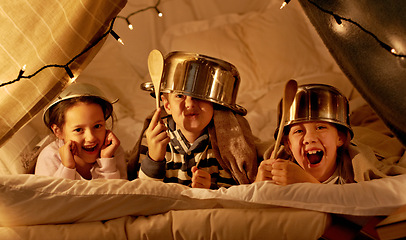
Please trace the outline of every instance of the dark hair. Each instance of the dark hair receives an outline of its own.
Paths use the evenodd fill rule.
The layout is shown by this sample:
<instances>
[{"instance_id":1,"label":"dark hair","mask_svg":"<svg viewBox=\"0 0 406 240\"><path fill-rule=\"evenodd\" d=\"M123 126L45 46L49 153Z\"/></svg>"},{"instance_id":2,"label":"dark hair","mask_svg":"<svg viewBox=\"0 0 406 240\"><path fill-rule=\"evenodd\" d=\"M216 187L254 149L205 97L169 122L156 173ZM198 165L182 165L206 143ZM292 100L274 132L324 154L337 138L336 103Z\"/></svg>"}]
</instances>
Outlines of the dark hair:
<instances>
[{"instance_id":1,"label":"dark hair","mask_svg":"<svg viewBox=\"0 0 406 240\"><path fill-rule=\"evenodd\" d=\"M94 104L98 104L102 109L104 115L104 119L107 120L112 114L111 104L110 106L105 100L95 96L80 96L78 97L70 98L62 101L53 106L49 110L49 121L47 127L52 130L52 125L56 125L60 128L62 128L65 122L65 115L67 110L72 107L78 103ZM112 116L111 128L113 127L114 121L114 117Z\"/></svg>"}]
</instances>

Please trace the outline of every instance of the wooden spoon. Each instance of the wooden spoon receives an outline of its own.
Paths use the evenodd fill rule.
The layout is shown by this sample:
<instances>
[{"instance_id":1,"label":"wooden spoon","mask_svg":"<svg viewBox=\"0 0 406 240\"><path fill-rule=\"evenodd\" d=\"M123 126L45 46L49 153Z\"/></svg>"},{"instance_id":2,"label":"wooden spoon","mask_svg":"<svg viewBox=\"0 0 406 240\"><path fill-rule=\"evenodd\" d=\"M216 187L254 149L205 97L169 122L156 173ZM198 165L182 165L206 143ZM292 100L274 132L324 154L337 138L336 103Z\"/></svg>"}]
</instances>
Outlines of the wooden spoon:
<instances>
[{"instance_id":1,"label":"wooden spoon","mask_svg":"<svg viewBox=\"0 0 406 240\"><path fill-rule=\"evenodd\" d=\"M150 53L148 57L148 67L151 79L154 86L156 102L156 108L159 109L160 107L160 89L161 81L164 65L164 58L162 54L159 50L155 49L150 52Z\"/></svg>"},{"instance_id":2,"label":"wooden spoon","mask_svg":"<svg viewBox=\"0 0 406 240\"><path fill-rule=\"evenodd\" d=\"M292 79L287 82L285 86L283 98L282 103L282 114L280 123L277 137L272 155L272 159L276 159L278 150L280 146L281 140L283 133L284 125L286 118L286 113L289 111L292 104L297 91L297 83L296 81Z\"/></svg>"}]
</instances>

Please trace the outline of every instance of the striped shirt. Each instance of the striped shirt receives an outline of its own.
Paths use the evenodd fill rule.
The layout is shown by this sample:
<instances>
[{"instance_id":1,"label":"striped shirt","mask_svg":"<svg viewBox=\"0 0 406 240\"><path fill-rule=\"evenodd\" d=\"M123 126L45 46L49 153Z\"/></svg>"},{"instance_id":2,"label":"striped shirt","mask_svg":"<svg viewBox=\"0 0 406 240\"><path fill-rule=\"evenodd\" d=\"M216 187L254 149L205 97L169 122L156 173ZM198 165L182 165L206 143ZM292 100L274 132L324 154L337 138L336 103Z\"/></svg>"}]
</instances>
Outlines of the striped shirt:
<instances>
[{"instance_id":1,"label":"striped shirt","mask_svg":"<svg viewBox=\"0 0 406 240\"><path fill-rule=\"evenodd\" d=\"M140 154L141 166L139 176L139 178L162 180L165 182L178 183L189 186L191 185L191 180L192 176L191 167L196 166L200 169L207 171L211 176L211 188L214 189L221 187L227 187L237 184L231 175L221 167L215 156L207 131L202 134L193 144L189 143L179 129L176 129L176 124L170 116L167 123L168 130L167 131L170 137L170 142L167 146L165 160L157 162L151 159L148 154L148 149L145 136L143 136Z\"/></svg>"}]
</instances>

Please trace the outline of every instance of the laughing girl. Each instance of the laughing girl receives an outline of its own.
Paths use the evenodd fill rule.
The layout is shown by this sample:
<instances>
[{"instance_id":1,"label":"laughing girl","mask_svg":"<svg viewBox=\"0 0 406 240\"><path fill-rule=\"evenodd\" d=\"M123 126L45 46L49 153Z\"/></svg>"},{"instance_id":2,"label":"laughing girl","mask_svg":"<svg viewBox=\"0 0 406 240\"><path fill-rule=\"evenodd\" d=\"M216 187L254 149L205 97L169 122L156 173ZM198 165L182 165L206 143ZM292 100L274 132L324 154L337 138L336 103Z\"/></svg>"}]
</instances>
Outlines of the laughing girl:
<instances>
[{"instance_id":1,"label":"laughing girl","mask_svg":"<svg viewBox=\"0 0 406 240\"><path fill-rule=\"evenodd\" d=\"M283 150L278 153L278 159L269 159L270 154L265 153L265 160L261 162L256 181L270 180L279 185L285 185L302 182L344 184L342 183L354 182L353 169L352 171L351 160L345 160L353 133L349 123L349 107L347 99L336 89L328 85L316 84L300 86L291 107L284 125L282 142L284 146ZM284 153L289 156L280 156Z\"/></svg>"},{"instance_id":2,"label":"laughing girl","mask_svg":"<svg viewBox=\"0 0 406 240\"><path fill-rule=\"evenodd\" d=\"M38 158L35 171L36 175L52 176L69 179L87 179L87 180L99 178L114 179L127 179L127 174L124 153L120 146L120 142L113 132L106 129L106 120L111 117L113 109L112 103L105 98L98 88L92 85L75 83L71 85L62 92L58 99L54 102L45 110L44 119L45 124L55 135L57 139L45 147L41 152Z\"/></svg>"}]
</instances>

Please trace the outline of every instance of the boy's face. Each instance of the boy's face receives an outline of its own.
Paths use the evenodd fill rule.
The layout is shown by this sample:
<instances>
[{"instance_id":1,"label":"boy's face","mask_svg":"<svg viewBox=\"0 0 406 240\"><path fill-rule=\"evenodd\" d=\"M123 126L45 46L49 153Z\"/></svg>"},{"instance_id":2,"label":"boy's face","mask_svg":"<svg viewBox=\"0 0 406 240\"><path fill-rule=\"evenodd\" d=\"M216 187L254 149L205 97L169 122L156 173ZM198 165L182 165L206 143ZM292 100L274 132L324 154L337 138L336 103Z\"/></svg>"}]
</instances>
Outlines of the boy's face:
<instances>
[{"instance_id":1,"label":"boy's face","mask_svg":"<svg viewBox=\"0 0 406 240\"><path fill-rule=\"evenodd\" d=\"M77 103L65 111L65 122L62 128L57 128L55 124L52 129L58 138L64 140L65 143L70 140L74 142L78 151L78 156L87 163L94 163L99 156L102 145L103 147L106 132L104 115L101 106L97 104Z\"/></svg>"},{"instance_id":2,"label":"boy's face","mask_svg":"<svg viewBox=\"0 0 406 240\"><path fill-rule=\"evenodd\" d=\"M181 94L170 93L162 96L164 107L167 113L171 114L177 126L188 139L188 141L192 142L201 135L206 127L210 122L213 116L213 103L207 101L201 100L188 96ZM189 139L188 136L192 136L193 139Z\"/></svg>"},{"instance_id":3,"label":"boy's face","mask_svg":"<svg viewBox=\"0 0 406 240\"><path fill-rule=\"evenodd\" d=\"M288 137L288 144L293 156L299 165L306 171L316 178L320 182L327 180L334 172L336 167L337 148L344 144L344 140L340 135L335 125L325 122L308 122L304 123L300 123L293 125L290 129Z\"/></svg>"}]
</instances>

